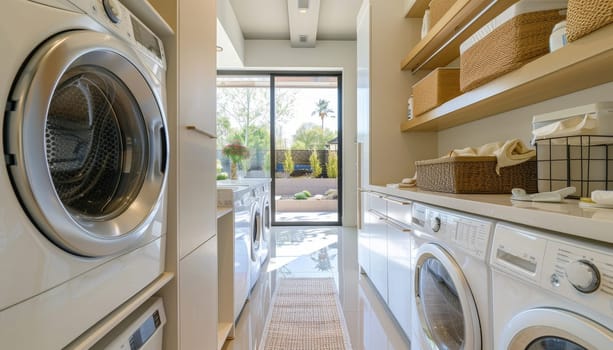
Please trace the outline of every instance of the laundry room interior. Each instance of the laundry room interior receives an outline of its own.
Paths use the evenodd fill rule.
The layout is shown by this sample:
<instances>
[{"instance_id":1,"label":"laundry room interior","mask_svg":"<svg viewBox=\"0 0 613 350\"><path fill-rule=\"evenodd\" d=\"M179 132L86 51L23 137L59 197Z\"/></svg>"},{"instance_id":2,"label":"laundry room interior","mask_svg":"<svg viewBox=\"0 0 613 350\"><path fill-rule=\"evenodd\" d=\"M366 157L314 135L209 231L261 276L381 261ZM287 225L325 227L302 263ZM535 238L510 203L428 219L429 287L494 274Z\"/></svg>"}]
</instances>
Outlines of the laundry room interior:
<instances>
[{"instance_id":1,"label":"laundry room interior","mask_svg":"<svg viewBox=\"0 0 613 350\"><path fill-rule=\"evenodd\" d=\"M3 0L0 6L0 107L4 112L0 126L5 167L0 172L0 349L23 350L143 349L160 350L611 350L613 341L613 0Z\"/></svg>"}]
</instances>

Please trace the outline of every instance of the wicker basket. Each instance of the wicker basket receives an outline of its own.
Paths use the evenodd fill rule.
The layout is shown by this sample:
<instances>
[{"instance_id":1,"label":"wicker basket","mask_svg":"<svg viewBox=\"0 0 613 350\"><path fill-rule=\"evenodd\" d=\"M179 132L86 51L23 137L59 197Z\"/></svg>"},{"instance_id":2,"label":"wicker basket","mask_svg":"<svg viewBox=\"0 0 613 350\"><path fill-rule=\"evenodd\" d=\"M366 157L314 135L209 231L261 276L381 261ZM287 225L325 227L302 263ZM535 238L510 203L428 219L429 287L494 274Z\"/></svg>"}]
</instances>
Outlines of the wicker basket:
<instances>
[{"instance_id":1,"label":"wicker basket","mask_svg":"<svg viewBox=\"0 0 613 350\"><path fill-rule=\"evenodd\" d=\"M444 15L451 7L455 2L457 0L433 0L429 3L430 17L430 28L432 28Z\"/></svg>"},{"instance_id":2,"label":"wicker basket","mask_svg":"<svg viewBox=\"0 0 613 350\"><path fill-rule=\"evenodd\" d=\"M417 187L427 190L441 192L471 194L494 194L511 193L512 188L523 188L529 193L537 192L537 168L535 159L513 166L500 168L500 176L496 172L497 157L449 157L415 162L417 175Z\"/></svg>"},{"instance_id":3,"label":"wicker basket","mask_svg":"<svg viewBox=\"0 0 613 350\"><path fill-rule=\"evenodd\" d=\"M606 25L613 22L613 0L568 0L567 24L566 28L567 32L567 37L569 41L574 41Z\"/></svg>"},{"instance_id":4,"label":"wicker basket","mask_svg":"<svg viewBox=\"0 0 613 350\"><path fill-rule=\"evenodd\" d=\"M549 37L555 24L565 19L564 12L559 10L548 10L521 14L499 26L486 36L474 44L461 55L460 89L464 92L469 91L498 77L512 71L533 60L549 52Z\"/></svg>"},{"instance_id":5,"label":"wicker basket","mask_svg":"<svg viewBox=\"0 0 613 350\"><path fill-rule=\"evenodd\" d=\"M413 115L418 116L461 94L459 86L460 70L457 68L437 68L421 80L412 86L413 98Z\"/></svg>"}]
</instances>

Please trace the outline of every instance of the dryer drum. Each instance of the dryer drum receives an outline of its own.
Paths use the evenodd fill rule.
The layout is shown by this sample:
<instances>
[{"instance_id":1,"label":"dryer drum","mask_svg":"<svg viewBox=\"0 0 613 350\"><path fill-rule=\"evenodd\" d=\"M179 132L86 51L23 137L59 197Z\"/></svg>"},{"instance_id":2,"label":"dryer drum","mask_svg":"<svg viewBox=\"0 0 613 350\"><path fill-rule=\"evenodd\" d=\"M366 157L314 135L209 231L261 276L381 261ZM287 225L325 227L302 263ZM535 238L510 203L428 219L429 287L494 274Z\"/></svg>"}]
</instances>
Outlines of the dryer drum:
<instances>
[{"instance_id":1,"label":"dryer drum","mask_svg":"<svg viewBox=\"0 0 613 350\"><path fill-rule=\"evenodd\" d=\"M131 202L142 185L144 178L144 172L129 171L146 167L146 149L144 133L137 129L144 130L144 121L140 117L136 122L136 130L130 130L126 133L118 115L125 114L125 109L136 105L129 91L121 86L119 80L110 73L98 68L87 72L79 72L62 82L52 97L46 123L45 138L47 163L56 193L64 205L73 212L92 217L114 217L123 211ZM132 115L139 116L139 112Z\"/></svg>"}]
</instances>

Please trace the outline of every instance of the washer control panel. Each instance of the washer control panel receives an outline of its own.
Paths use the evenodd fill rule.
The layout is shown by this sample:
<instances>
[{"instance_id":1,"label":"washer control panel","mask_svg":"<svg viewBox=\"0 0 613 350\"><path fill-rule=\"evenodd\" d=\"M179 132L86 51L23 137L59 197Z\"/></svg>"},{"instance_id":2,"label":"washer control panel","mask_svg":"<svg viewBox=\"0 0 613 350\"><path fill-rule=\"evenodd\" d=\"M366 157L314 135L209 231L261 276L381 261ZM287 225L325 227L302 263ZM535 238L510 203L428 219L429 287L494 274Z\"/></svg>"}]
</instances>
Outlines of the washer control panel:
<instances>
[{"instance_id":1,"label":"washer control panel","mask_svg":"<svg viewBox=\"0 0 613 350\"><path fill-rule=\"evenodd\" d=\"M541 287L598 310L607 310L613 314L613 247L569 239L565 237L541 232L536 232L514 225L498 223L495 230L491 255L491 261L494 269L501 270L541 286Z\"/></svg>"},{"instance_id":2,"label":"washer control panel","mask_svg":"<svg viewBox=\"0 0 613 350\"><path fill-rule=\"evenodd\" d=\"M433 237L435 241L439 240L459 247L468 253L478 258L485 259L488 252L490 238L493 227L493 222L489 220L460 213L447 211L415 203L413 206L413 223L422 234L427 234Z\"/></svg>"},{"instance_id":3,"label":"washer control panel","mask_svg":"<svg viewBox=\"0 0 613 350\"><path fill-rule=\"evenodd\" d=\"M119 0L68 0L72 3L86 13L100 24L120 37L129 43L165 69L166 67L166 61L162 41L124 6Z\"/></svg>"}]
</instances>

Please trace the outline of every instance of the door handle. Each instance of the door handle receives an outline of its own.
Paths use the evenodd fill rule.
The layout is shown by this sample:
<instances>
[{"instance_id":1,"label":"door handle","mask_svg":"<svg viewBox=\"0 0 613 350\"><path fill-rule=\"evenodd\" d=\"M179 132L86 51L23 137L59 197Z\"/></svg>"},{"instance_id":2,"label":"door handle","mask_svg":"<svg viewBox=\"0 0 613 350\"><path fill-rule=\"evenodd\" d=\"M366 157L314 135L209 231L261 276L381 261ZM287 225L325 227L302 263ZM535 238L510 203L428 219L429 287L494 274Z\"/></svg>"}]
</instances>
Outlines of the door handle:
<instances>
[{"instance_id":1,"label":"door handle","mask_svg":"<svg viewBox=\"0 0 613 350\"><path fill-rule=\"evenodd\" d=\"M185 127L188 130L194 131L201 134L206 136L210 138L211 139L217 139L217 136L213 134L206 131L200 129L193 125L189 125Z\"/></svg>"}]
</instances>

